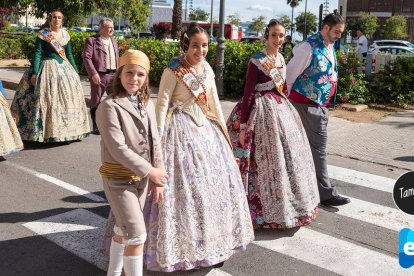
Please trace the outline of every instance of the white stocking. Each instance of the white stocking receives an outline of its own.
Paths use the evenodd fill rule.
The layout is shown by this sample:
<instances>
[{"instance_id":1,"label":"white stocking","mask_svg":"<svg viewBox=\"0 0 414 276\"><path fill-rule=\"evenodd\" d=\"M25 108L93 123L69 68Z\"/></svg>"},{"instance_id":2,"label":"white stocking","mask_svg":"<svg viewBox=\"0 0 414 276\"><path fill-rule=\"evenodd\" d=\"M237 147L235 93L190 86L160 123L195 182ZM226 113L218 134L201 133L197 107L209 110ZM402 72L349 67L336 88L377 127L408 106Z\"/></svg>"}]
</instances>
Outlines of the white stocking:
<instances>
[{"instance_id":1,"label":"white stocking","mask_svg":"<svg viewBox=\"0 0 414 276\"><path fill-rule=\"evenodd\" d=\"M143 274L143 254L136 256L124 256L123 259L124 265L124 269L127 275L130 276L142 276Z\"/></svg>"},{"instance_id":2,"label":"white stocking","mask_svg":"<svg viewBox=\"0 0 414 276\"><path fill-rule=\"evenodd\" d=\"M109 265L107 273L107 276L120 276L122 272L123 264L123 258L125 245L118 243L112 239L110 249L110 254Z\"/></svg>"}]
</instances>

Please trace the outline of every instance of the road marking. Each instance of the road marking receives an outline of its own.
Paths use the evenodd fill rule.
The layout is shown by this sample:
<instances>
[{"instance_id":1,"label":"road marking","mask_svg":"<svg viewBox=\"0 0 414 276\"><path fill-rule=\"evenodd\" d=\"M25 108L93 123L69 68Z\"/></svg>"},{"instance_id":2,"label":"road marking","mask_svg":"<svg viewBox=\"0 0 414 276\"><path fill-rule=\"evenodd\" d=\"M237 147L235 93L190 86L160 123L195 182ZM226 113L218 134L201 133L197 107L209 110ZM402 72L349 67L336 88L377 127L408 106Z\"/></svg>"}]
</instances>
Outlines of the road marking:
<instances>
[{"instance_id":1,"label":"road marking","mask_svg":"<svg viewBox=\"0 0 414 276\"><path fill-rule=\"evenodd\" d=\"M262 233L256 233L256 239L253 243L262 247L306 262L342 275L407 275L407 272L402 269L398 263L398 259L357 245L313 230L302 227L291 237L279 237L274 240L267 240L269 233L261 241ZM271 234L277 235L277 231Z\"/></svg>"},{"instance_id":2,"label":"road marking","mask_svg":"<svg viewBox=\"0 0 414 276\"><path fill-rule=\"evenodd\" d=\"M369 188L373 189L387 192L392 193L396 180L394 179L384 177L363 172L353 170L336 166L328 165L329 177L337 180Z\"/></svg>"},{"instance_id":3,"label":"road marking","mask_svg":"<svg viewBox=\"0 0 414 276\"><path fill-rule=\"evenodd\" d=\"M208 276L231 276L233 275L226 272L216 268L215 268L211 270L206 274L204 275Z\"/></svg>"},{"instance_id":4,"label":"road marking","mask_svg":"<svg viewBox=\"0 0 414 276\"><path fill-rule=\"evenodd\" d=\"M362 221L382 227L396 231L400 230L407 227L414 229L414 222L413 217L409 215L404 213L397 209L369 202L350 197L351 203L341 206L336 207L338 211L334 213Z\"/></svg>"},{"instance_id":5,"label":"road marking","mask_svg":"<svg viewBox=\"0 0 414 276\"><path fill-rule=\"evenodd\" d=\"M22 170L39 178L49 182L67 190L74 193L85 197L93 201L98 202L105 202L107 201L103 198L86 190L80 188L76 186L63 181L54 177L41 173L29 168L27 168L23 166L8 162L4 163L7 164L18 169Z\"/></svg>"},{"instance_id":6,"label":"road marking","mask_svg":"<svg viewBox=\"0 0 414 276\"><path fill-rule=\"evenodd\" d=\"M106 220L100 216L84 209L77 209L68 212L26 223L23 226L53 242L58 245L101 269L106 271L107 267L107 259L105 255L99 252L101 241Z\"/></svg>"},{"instance_id":7,"label":"road marking","mask_svg":"<svg viewBox=\"0 0 414 276\"><path fill-rule=\"evenodd\" d=\"M83 209L76 209L71 211L37 220L32 222L24 223L23 226L40 235L77 256L105 271L107 270L108 264L108 260L107 256L99 252L101 245L106 219L87 210ZM207 275L210 276L231 276L231 275L219 269L211 269Z\"/></svg>"}]
</instances>

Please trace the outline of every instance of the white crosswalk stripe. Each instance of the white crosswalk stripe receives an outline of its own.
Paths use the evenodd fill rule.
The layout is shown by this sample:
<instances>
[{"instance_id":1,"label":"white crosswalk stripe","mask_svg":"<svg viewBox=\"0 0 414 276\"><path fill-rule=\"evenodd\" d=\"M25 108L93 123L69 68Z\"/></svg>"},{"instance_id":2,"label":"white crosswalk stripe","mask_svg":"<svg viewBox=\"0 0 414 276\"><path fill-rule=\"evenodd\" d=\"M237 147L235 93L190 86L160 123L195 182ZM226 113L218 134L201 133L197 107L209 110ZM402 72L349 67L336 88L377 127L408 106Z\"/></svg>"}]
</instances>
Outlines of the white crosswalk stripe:
<instances>
[{"instance_id":1,"label":"white crosswalk stripe","mask_svg":"<svg viewBox=\"0 0 414 276\"><path fill-rule=\"evenodd\" d=\"M330 178L357 185L373 189L387 192L392 193L394 185L396 180L389 178L384 177L363 172L361 172L345 168L338 167L336 166L328 165L328 170Z\"/></svg>"},{"instance_id":2,"label":"white crosswalk stripe","mask_svg":"<svg viewBox=\"0 0 414 276\"><path fill-rule=\"evenodd\" d=\"M256 240L254 243L260 246L301 260L342 275L404 275L403 269L399 266L397 258L386 255L325 234L305 228L301 228L291 237L281 237L274 240L260 240L261 237L256 235Z\"/></svg>"},{"instance_id":3,"label":"white crosswalk stripe","mask_svg":"<svg viewBox=\"0 0 414 276\"><path fill-rule=\"evenodd\" d=\"M363 243L364 238L356 239L349 237L342 237L336 233L322 230L325 224L317 220L314 225L318 225L317 229L302 227L291 236L287 237L283 235L283 231L276 231L270 240L260 230L256 234L255 245L284 255L334 273L344 275L412 275L413 269L402 269L398 262L398 243L392 246L395 250L386 251ZM85 209L78 209L72 211L30 222L24 224L24 226L104 270L106 269L107 259L98 252L102 235L105 219ZM414 217L405 214L397 209L362 200L364 195L358 198L351 198L351 203L343 206L339 206L332 215L349 218L364 226L373 225L394 234L397 238L399 230L406 227L414 229ZM388 178L342 168L330 166L330 177L353 185L385 192L391 194L395 180ZM201 275L237 275L237 273L232 274L230 268L225 272L219 269L214 269ZM269 271L270 274L275 275L276 271ZM255 270L247 273L255 274ZM276 266L278 260L273 260ZM244 262L250 262L247 258Z\"/></svg>"},{"instance_id":4,"label":"white crosswalk stripe","mask_svg":"<svg viewBox=\"0 0 414 276\"><path fill-rule=\"evenodd\" d=\"M397 231L405 227L409 227L414 229L414 221L413 217L400 211L400 210L372 203L354 198L350 198L352 203L342 206L338 207L338 211L334 212L337 214L359 220L365 222L380 226L385 228Z\"/></svg>"},{"instance_id":5,"label":"white crosswalk stripe","mask_svg":"<svg viewBox=\"0 0 414 276\"><path fill-rule=\"evenodd\" d=\"M105 271L107 267L107 261L105 256L98 251L100 247L100 242L102 239L104 226L105 226L105 219L98 215L84 209L75 209L75 210L23 224L27 228L53 242L71 252L77 256L95 265Z\"/></svg>"}]
</instances>

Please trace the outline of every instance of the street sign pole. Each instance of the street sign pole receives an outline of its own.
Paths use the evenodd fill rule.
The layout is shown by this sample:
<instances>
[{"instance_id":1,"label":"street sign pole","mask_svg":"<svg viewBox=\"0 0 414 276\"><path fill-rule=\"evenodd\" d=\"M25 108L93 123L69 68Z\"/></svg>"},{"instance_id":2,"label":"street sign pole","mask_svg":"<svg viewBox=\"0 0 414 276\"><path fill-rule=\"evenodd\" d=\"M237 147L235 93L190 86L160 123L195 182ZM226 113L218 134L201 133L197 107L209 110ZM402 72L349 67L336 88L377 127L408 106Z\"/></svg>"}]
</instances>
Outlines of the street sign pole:
<instances>
[{"instance_id":1,"label":"street sign pole","mask_svg":"<svg viewBox=\"0 0 414 276\"><path fill-rule=\"evenodd\" d=\"M224 32L225 4L225 0L220 0L219 23L218 42L216 52L216 61L217 59L216 68L216 79L217 91L219 96L223 96L224 95L223 84L224 62L225 41Z\"/></svg>"}]
</instances>

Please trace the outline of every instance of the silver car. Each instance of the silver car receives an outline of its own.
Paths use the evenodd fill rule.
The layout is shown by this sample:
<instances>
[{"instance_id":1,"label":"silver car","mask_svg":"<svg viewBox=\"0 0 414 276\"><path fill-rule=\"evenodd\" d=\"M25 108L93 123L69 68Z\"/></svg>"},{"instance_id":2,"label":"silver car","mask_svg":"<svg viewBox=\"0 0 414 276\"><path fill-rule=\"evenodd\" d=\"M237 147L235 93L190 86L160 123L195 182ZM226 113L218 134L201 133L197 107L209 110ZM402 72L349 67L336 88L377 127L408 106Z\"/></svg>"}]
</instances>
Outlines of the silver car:
<instances>
[{"instance_id":1,"label":"silver car","mask_svg":"<svg viewBox=\"0 0 414 276\"><path fill-rule=\"evenodd\" d=\"M375 40L369 47L368 51L371 52L378 52L378 50L374 50L378 47L385 46L397 46L413 48L414 50L414 44L410 43L412 42L401 40Z\"/></svg>"},{"instance_id":2,"label":"silver car","mask_svg":"<svg viewBox=\"0 0 414 276\"><path fill-rule=\"evenodd\" d=\"M370 51L373 54L380 52L388 53L393 54L401 54L410 53L414 54L414 48L405 46L391 45L387 45L385 46L377 46Z\"/></svg>"}]
</instances>

